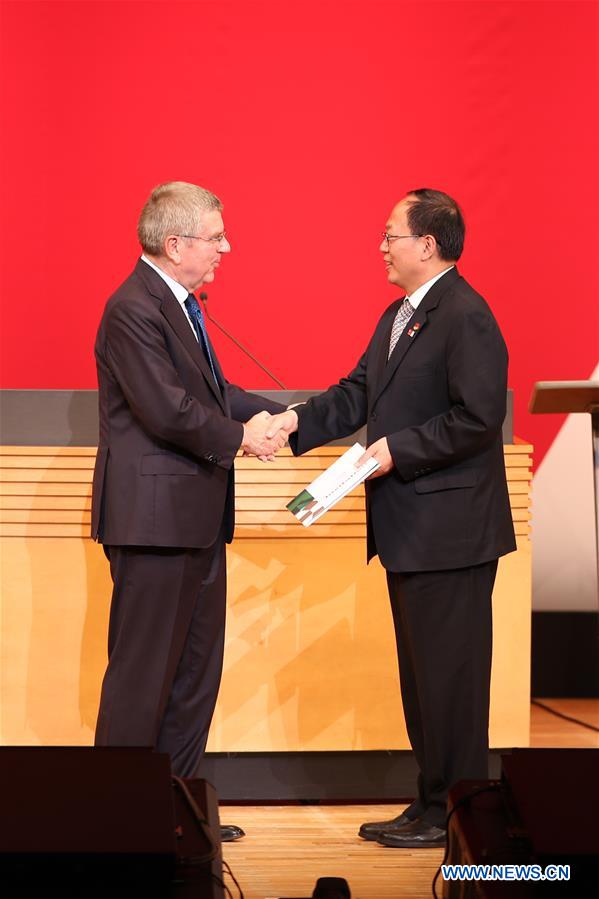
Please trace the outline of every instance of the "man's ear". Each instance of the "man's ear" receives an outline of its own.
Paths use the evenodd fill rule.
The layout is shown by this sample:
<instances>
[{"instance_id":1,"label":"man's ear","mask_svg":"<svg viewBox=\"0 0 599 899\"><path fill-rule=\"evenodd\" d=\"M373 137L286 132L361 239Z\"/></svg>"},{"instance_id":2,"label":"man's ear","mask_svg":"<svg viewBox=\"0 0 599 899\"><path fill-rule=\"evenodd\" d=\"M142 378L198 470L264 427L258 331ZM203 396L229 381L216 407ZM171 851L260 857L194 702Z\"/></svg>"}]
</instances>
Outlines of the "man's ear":
<instances>
[{"instance_id":1,"label":"man's ear","mask_svg":"<svg viewBox=\"0 0 599 899\"><path fill-rule=\"evenodd\" d=\"M423 235L424 239L424 247L422 257L423 261L431 259L437 251L437 242L434 236L429 234L425 234L427 235Z\"/></svg>"},{"instance_id":2,"label":"man's ear","mask_svg":"<svg viewBox=\"0 0 599 899\"><path fill-rule=\"evenodd\" d=\"M170 235L165 239L164 246L164 256L177 265L181 260L180 246L179 242L180 238L176 235Z\"/></svg>"}]
</instances>

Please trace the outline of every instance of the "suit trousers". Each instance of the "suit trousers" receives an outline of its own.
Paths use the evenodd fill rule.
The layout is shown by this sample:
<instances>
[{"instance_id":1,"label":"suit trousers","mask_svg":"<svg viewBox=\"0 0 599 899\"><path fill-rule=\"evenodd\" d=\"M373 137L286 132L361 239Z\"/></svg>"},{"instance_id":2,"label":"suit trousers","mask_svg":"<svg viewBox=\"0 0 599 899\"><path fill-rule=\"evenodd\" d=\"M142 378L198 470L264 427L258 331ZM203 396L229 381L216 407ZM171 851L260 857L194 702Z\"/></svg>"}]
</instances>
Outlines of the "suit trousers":
<instances>
[{"instance_id":1,"label":"suit trousers","mask_svg":"<svg viewBox=\"0 0 599 899\"><path fill-rule=\"evenodd\" d=\"M105 546L114 586L110 614L108 642L108 665L103 681L95 742L99 746L151 746L170 755L173 774L182 777L194 777L205 748L221 679L224 647L226 594L226 562L225 545L221 535L216 543L208 549L176 549L155 547Z\"/></svg>"},{"instance_id":2,"label":"suit trousers","mask_svg":"<svg viewBox=\"0 0 599 899\"><path fill-rule=\"evenodd\" d=\"M483 564L462 569L431 572L400 573L386 572L396 635L401 691L407 731L419 768L417 798L407 811L410 817L419 817L435 826L444 826L448 789L460 779L486 779L488 775L488 732L492 637L492 616L491 599L497 568L497 559Z\"/></svg>"}]
</instances>

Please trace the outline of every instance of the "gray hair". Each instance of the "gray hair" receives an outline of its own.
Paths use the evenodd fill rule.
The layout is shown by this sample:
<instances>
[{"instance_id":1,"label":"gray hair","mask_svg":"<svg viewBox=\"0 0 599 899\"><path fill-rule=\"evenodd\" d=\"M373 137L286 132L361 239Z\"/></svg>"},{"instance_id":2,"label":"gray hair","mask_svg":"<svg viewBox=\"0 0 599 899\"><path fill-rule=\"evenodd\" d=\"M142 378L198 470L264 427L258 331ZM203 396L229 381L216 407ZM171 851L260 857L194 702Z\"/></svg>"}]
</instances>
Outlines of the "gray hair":
<instances>
[{"instance_id":1,"label":"gray hair","mask_svg":"<svg viewBox=\"0 0 599 899\"><path fill-rule=\"evenodd\" d=\"M164 253L164 242L169 235L195 234L200 224L204 212L223 209L222 203L213 193L199 186L187 182L173 181L159 185L154 188L142 210L137 227L138 237L144 252L158 257Z\"/></svg>"}]
</instances>

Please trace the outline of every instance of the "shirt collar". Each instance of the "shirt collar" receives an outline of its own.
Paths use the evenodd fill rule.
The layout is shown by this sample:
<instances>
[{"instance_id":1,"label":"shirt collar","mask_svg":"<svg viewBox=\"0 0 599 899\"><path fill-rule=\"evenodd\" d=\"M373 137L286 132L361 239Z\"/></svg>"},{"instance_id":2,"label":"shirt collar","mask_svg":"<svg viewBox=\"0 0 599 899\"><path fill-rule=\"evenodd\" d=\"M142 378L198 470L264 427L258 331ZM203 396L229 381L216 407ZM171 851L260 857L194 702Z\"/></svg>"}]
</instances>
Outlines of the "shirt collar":
<instances>
[{"instance_id":1,"label":"shirt collar","mask_svg":"<svg viewBox=\"0 0 599 899\"><path fill-rule=\"evenodd\" d=\"M170 276L144 255L142 253L141 260L157 272L158 275L162 278L173 293L178 302L183 306L189 294L186 288Z\"/></svg>"},{"instance_id":2,"label":"shirt collar","mask_svg":"<svg viewBox=\"0 0 599 899\"><path fill-rule=\"evenodd\" d=\"M426 294L436 281L437 281L455 266L453 264L423 284L414 291L412 295L406 297L409 301L411 306L415 309L417 308L424 298Z\"/></svg>"}]
</instances>

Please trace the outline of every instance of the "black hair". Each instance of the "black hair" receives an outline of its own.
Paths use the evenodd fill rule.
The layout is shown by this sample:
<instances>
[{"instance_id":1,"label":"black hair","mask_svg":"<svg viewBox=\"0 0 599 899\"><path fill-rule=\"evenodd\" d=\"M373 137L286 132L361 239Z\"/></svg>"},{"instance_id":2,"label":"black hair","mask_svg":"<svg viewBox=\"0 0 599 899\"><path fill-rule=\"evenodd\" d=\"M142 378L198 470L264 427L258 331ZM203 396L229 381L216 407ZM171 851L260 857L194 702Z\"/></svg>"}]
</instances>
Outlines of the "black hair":
<instances>
[{"instance_id":1,"label":"black hair","mask_svg":"<svg viewBox=\"0 0 599 899\"><path fill-rule=\"evenodd\" d=\"M460 207L450 196L443 192L426 188L421 188L408 192L407 199L415 198L409 205L407 213L407 222L412 234L419 235L429 234L435 237L441 259L448 261L457 261L462 254L465 234L465 223Z\"/></svg>"}]
</instances>

